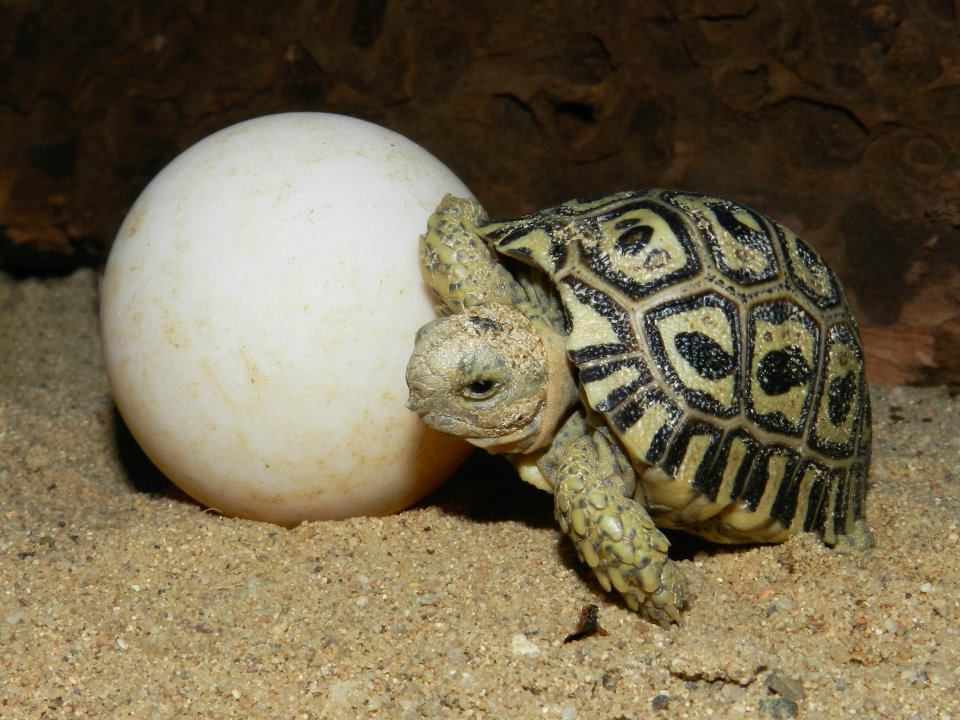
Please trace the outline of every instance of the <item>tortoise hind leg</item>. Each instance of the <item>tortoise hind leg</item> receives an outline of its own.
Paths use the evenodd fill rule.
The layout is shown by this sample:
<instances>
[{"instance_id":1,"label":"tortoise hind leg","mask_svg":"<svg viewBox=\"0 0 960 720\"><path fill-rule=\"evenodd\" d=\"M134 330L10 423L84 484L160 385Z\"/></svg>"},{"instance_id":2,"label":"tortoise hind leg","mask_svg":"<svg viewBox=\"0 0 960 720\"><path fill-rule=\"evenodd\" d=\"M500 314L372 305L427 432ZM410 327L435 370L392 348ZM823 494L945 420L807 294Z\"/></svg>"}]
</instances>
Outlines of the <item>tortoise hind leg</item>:
<instances>
[{"instance_id":1,"label":"tortoise hind leg","mask_svg":"<svg viewBox=\"0 0 960 720\"><path fill-rule=\"evenodd\" d=\"M873 533L864 519L857 519L848 527L846 533L838 535L832 550L839 553L849 553L863 551L870 549L875 546L875 538Z\"/></svg>"},{"instance_id":2,"label":"tortoise hind leg","mask_svg":"<svg viewBox=\"0 0 960 720\"><path fill-rule=\"evenodd\" d=\"M633 488L632 479L624 477L624 467L616 461L615 452L600 431L582 436L571 442L558 465L554 487L556 516L561 527L573 542L579 555L593 570L600 583L608 591L616 587L631 608L662 626L679 621L681 612L688 605L685 578L667 556L668 541L654 524L644 507L629 496Z\"/></svg>"},{"instance_id":3,"label":"tortoise hind leg","mask_svg":"<svg viewBox=\"0 0 960 720\"><path fill-rule=\"evenodd\" d=\"M822 533L823 541L839 553L848 553L867 550L875 546L875 538L866 521L864 512L865 506L864 502L866 491L865 461L860 461L853 466L846 477L838 476L831 497L832 512L828 512L825 522L826 531Z\"/></svg>"},{"instance_id":4,"label":"tortoise hind leg","mask_svg":"<svg viewBox=\"0 0 960 720\"><path fill-rule=\"evenodd\" d=\"M837 537L834 550L841 553L847 553L866 550L875 546L875 538L865 520L865 508L868 485L868 475L871 458L872 433L870 400L869 391L864 380L863 395L863 407L859 421L860 425L858 441L858 458L851 468L846 479L846 493L848 497L844 498L843 518L838 519L836 526ZM842 510L839 500L836 509Z\"/></svg>"}]
</instances>

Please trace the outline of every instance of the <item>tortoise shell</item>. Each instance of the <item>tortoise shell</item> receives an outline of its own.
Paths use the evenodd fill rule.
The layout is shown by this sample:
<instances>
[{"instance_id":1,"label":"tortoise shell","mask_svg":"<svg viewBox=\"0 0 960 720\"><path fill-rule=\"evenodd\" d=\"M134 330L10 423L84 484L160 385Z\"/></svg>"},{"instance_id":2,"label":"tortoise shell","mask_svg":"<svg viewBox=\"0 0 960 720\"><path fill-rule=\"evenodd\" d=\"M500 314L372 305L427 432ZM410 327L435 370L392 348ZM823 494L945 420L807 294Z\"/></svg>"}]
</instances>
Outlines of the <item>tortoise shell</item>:
<instances>
[{"instance_id":1,"label":"tortoise shell","mask_svg":"<svg viewBox=\"0 0 960 720\"><path fill-rule=\"evenodd\" d=\"M568 355L577 368L584 402L605 419L640 471L645 504L658 525L685 529L720 542L779 541L799 531L817 531L829 545L854 532L862 519L870 448L870 405L864 374L864 356L855 320L837 278L818 254L790 230L755 211L725 199L687 192L655 190L621 193L597 199L571 201L523 218L480 225L479 233L494 250L543 270L556 286L566 314Z\"/></svg>"}]
</instances>

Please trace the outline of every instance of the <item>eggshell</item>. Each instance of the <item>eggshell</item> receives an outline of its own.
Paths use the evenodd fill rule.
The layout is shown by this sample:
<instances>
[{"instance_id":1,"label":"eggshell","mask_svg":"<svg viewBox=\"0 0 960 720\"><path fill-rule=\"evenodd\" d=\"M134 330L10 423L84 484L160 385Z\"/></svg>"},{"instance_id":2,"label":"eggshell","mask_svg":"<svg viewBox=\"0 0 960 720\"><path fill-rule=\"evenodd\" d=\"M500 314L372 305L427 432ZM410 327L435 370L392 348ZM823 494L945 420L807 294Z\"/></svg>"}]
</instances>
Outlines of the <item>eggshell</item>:
<instances>
[{"instance_id":1,"label":"eggshell","mask_svg":"<svg viewBox=\"0 0 960 720\"><path fill-rule=\"evenodd\" d=\"M257 118L220 131L183 152L148 185L129 212L112 247L101 286L101 337L109 382L118 408L132 433L153 462L190 496L226 514L290 524L308 520L394 513L418 500L444 480L468 453L467 445L425 428L406 406L404 371L416 330L435 316L417 264L417 241L431 212L446 192L469 196L468 188L432 155L401 135L357 119L322 113L291 113Z\"/></svg>"}]
</instances>

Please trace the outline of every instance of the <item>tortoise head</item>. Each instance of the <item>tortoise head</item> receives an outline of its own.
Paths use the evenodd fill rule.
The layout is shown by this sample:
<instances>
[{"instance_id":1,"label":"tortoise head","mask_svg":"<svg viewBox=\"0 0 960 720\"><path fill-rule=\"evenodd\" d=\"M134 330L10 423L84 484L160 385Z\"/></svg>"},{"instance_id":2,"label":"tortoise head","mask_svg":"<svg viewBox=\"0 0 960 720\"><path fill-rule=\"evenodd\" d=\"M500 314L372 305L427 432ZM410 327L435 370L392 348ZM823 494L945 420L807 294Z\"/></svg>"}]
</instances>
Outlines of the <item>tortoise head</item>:
<instances>
[{"instance_id":1,"label":"tortoise head","mask_svg":"<svg viewBox=\"0 0 960 720\"><path fill-rule=\"evenodd\" d=\"M561 339L552 331L535 323L520 311L510 306L493 304L473 307L461 313L430 322L417 333L414 351L407 366L406 379L409 390L408 407L419 414L428 426L494 452L529 452L548 443L564 415L576 398L576 390Z\"/></svg>"}]
</instances>

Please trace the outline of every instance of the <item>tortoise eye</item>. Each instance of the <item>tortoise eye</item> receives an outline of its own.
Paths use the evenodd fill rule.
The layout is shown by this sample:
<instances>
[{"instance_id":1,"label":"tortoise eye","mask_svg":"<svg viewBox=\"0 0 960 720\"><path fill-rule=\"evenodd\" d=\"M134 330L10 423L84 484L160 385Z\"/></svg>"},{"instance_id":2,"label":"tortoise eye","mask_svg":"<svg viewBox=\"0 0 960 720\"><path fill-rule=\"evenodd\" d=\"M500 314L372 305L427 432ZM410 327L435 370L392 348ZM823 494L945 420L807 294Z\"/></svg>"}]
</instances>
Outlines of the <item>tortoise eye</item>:
<instances>
[{"instance_id":1,"label":"tortoise eye","mask_svg":"<svg viewBox=\"0 0 960 720\"><path fill-rule=\"evenodd\" d=\"M497 383L490 379L479 379L471 382L463 387L462 390L464 397L471 400L483 400L492 396L498 388Z\"/></svg>"}]
</instances>

